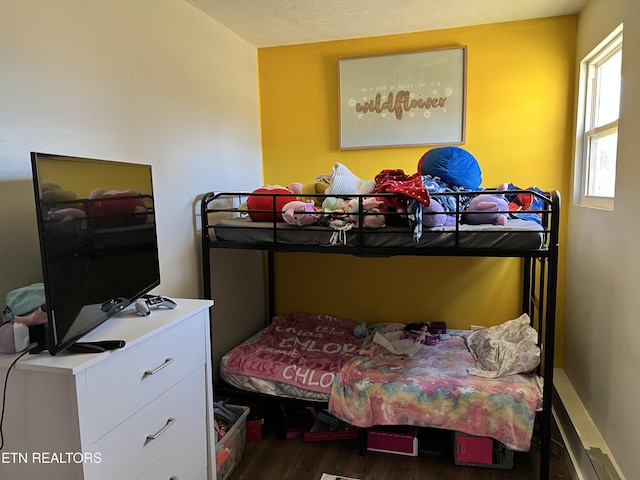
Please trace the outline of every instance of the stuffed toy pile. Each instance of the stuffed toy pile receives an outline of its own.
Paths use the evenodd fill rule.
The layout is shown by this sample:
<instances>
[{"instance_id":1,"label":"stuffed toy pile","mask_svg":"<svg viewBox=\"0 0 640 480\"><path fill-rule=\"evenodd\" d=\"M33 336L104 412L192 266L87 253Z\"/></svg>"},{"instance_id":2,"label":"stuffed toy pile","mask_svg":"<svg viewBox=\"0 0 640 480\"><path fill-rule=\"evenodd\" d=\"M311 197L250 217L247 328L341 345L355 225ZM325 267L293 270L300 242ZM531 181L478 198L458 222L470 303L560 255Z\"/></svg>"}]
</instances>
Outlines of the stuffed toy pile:
<instances>
[{"instance_id":1,"label":"stuffed toy pile","mask_svg":"<svg viewBox=\"0 0 640 480\"><path fill-rule=\"evenodd\" d=\"M327 225L337 230L343 230L358 225L361 219L364 226L368 228L378 228L384 226L384 215L379 207L381 202L374 197L361 197L373 193L375 181L361 179L341 163L335 163L330 174L321 174L311 183L294 182L287 187L276 185L265 185L253 191L244 204L240 206L240 210L245 210L253 222L284 222L297 226L304 226L316 224ZM350 198L351 194L358 197Z\"/></svg>"},{"instance_id":2,"label":"stuffed toy pile","mask_svg":"<svg viewBox=\"0 0 640 480\"><path fill-rule=\"evenodd\" d=\"M339 162L334 165L330 174L321 174L309 183L295 182L286 187L278 185L266 185L255 190L241 207L253 221L270 222L284 222L296 226L319 225L329 226L338 231L345 231L361 225L367 228L379 228L399 219L404 226L410 218L415 240L419 240L423 228L454 226L458 222L473 224L492 224L504 226L515 211L522 212L531 207L533 195L509 195L508 191L517 188L504 183L494 190L482 188L482 172L478 161L469 151L456 146L445 146L430 149L422 155L417 164L417 173L408 176L400 169L383 170L372 180L363 180Z\"/></svg>"},{"instance_id":3,"label":"stuffed toy pile","mask_svg":"<svg viewBox=\"0 0 640 480\"><path fill-rule=\"evenodd\" d=\"M540 214L527 211L538 210L543 208L542 200L530 193L510 194L511 190L524 190L512 184L503 184L494 189L488 189L480 195L458 195L458 206L455 196L444 196L437 193L450 192L483 191L481 167L472 154L459 147L449 146L434 148L427 151L418 162L418 171L422 174L424 186L428 189L431 201L429 206L422 206L423 225L428 228L455 225L456 212L460 213L461 223L506 225L509 218L518 218L541 223ZM536 187L526 189L542 195L545 193Z\"/></svg>"}]
</instances>

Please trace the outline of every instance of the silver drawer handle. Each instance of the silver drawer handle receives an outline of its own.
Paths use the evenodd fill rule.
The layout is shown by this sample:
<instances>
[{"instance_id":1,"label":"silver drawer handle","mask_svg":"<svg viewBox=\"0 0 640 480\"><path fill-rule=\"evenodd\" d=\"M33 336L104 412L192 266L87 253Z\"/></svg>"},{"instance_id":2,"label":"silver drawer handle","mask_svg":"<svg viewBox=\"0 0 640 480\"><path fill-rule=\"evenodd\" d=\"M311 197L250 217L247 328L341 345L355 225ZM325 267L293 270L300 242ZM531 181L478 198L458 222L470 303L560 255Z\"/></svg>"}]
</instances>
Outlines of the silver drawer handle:
<instances>
[{"instance_id":1,"label":"silver drawer handle","mask_svg":"<svg viewBox=\"0 0 640 480\"><path fill-rule=\"evenodd\" d=\"M164 363L157 367L151 370L147 370L145 371L145 375L151 375L155 374L175 361L175 359L173 358L167 358L164 362Z\"/></svg>"},{"instance_id":2,"label":"silver drawer handle","mask_svg":"<svg viewBox=\"0 0 640 480\"><path fill-rule=\"evenodd\" d=\"M147 440L151 441L156 439L166 432L168 428L169 428L176 422L176 418L169 418L166 423L164 427L162 427L159 431L154 434L147 435Z\"/></svg>"},{"instance_id":3,"label":"silver drawer handle","mask_svg":"<svg viewBox=\"0 0 640 480\"><path fill-rule=\"evenodd\" d=\"M177 476L171 476L169 480L179 480L179 477Z\"/></svg>"}]
</instances>

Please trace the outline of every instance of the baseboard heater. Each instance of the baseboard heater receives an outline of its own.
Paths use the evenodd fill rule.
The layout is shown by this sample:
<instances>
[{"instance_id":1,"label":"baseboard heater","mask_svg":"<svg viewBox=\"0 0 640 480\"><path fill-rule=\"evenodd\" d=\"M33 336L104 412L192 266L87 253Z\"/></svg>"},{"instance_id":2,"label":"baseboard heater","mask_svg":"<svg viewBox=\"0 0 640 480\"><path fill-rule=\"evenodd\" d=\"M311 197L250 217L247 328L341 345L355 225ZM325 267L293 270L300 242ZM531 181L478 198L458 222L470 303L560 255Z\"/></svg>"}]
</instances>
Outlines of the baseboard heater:
<instances>
[{"instance_id":1,"label":"baseboard heater","mask_svg":"<svg viewBox=\"0 0 640 480\"><path fill-rule=\"evenodd\" d=\"M564 440L575 473L574 478L585 480L625 480L609 451L606 443L593 422L566 375L562 369L554 369L554 384L555 394L553 398L553 413Z\"/></svg>"}]
</instances>

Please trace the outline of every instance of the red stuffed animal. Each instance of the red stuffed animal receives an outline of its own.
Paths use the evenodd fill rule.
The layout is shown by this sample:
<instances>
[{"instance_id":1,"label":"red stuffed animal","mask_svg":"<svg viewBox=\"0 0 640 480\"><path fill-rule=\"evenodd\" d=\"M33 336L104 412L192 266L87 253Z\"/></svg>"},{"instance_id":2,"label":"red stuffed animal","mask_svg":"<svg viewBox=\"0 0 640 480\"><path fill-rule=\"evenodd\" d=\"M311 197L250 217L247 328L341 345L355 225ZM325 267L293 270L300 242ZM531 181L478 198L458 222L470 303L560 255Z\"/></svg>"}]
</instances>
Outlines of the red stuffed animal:
<instances>
[{"instance_id":1,"label":"red stuffed animal","mask_svg":"<svg viewBox=\"0 0 640 480\"><path fill-rule=\"evenodd\" d=\"M267 185L254 190L252 195L247 198L246 203L248 210L248 214L252 221L261 222L271 222L275 221L282 222L283 220L282 212L286 204L297 199L293 192L287 188L275 185L271 186Z\"/></svg>"}]
</instances>

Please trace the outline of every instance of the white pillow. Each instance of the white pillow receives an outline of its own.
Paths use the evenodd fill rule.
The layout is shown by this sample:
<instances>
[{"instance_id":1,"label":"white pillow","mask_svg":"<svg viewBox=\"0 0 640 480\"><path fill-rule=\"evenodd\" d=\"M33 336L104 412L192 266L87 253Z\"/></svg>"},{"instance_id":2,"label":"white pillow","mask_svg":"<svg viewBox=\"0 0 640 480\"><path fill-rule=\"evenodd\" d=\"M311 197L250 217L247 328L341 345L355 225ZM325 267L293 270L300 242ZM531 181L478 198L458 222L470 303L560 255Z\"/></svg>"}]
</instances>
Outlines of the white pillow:
<instances>
[{"instance_id":1,"label":"white pillow","mask_svg":"<svg viewBox=\"0 0 640 480\"><path fill-rule=\"evenodd\" d=\"M467 336L467 344L475 360L475 365L467 370L470 374L488 378L495 378L517 373L528 372L536 368L540 362L540 349L537 343L538 334L530 325L530 320L528 314L523 314L518 318L493 327L484 328L473 332Z\"/></svg>"},{"instance_id":2,"label":"white pillow","mask_svg":"<svg viewBox=\"0 0 640 480\"><path fill-rule=\"evenodd\" d=\"M325 192L326 194L335 195L367 194L372 192L375 186L375 181L363 181L354 174L344 165L338 162L333 167L331 175L329 177L329 186Z\"/></svg>"}]
</instances>

